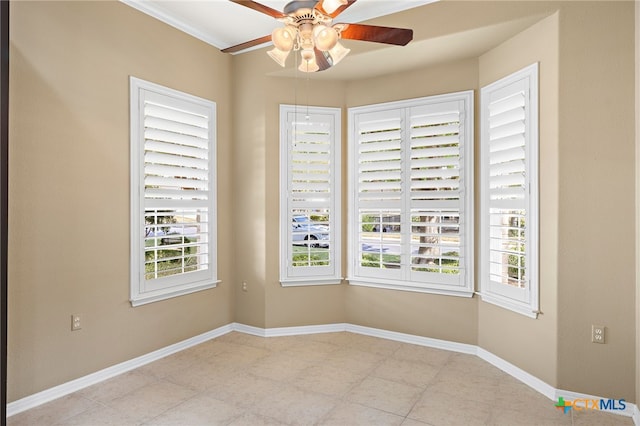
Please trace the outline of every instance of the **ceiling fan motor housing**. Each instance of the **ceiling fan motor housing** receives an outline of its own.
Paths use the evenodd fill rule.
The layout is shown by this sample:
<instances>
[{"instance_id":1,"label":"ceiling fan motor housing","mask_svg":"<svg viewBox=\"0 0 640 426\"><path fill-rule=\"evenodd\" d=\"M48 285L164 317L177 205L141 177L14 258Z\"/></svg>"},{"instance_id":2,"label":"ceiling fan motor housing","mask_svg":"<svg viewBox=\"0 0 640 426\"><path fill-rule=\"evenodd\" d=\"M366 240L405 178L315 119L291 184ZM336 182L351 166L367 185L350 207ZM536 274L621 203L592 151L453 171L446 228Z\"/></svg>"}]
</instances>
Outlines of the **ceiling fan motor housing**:
<instances>
[{"instance_id":1,"label":"ceiling fan motor housing","mask_svg":"<svg viewBox=\"0 0 640 426\"><path fill-rule=\"evenodd\" d=\"M307 13L313 17L313 10L316 5L319 1L307 0L295 0L297 1L292 1L287 4L283 9L283 13L289 15L298 15L298 13L307 14Z\"/></svg>"}]
</instances>

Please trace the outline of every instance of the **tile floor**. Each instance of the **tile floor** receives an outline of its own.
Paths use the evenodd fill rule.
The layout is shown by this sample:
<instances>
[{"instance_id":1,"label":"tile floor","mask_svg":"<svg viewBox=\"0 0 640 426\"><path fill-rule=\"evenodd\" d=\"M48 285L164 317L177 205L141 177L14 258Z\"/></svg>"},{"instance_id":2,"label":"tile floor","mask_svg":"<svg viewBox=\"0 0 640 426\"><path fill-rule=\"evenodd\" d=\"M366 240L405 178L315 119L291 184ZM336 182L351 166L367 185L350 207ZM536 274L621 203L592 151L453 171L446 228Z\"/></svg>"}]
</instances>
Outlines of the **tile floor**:
<instances>
[{"instance_id":1,"label":"tile floor","mask_svg":"<svg viewBox=\"0 0 640 426\"><path fill-rule=\"evenodd\" d=\"M631 418L601 412L573 412L565 414L555 408L553 402L477 357L349 333L331 333L300 336L264 338L233 332L9 418L8 426L29 425L118 425L171 425L188 426L211 425L335 425L339 426L362 425L592 425L633 425Z\"/></svg>"}]
</instances>

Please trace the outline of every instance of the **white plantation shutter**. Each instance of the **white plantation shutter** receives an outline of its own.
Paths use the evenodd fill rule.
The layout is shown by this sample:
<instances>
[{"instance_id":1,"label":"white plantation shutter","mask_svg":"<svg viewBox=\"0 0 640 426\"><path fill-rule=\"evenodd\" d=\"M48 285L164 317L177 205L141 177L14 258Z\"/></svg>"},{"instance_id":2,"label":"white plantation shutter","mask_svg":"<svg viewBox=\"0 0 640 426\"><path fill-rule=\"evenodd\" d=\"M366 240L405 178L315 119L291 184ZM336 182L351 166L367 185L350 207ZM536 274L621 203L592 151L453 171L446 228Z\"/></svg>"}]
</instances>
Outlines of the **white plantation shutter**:
<instances>
[{"instance_id":1,"label":"white plantation shutter","mask_svg":"<svg viewBox=\"0 0 640 426\"><path fill-rule=\"evenodd\" d=\"M357 173L356 188L356 206L352 213L356 213L356 247L352 247L356 254L356 267L360 276L380 277L402 280L401 259L402 230L401 215L403 204L403 141L402 143L404 112L400 109L393 110L360 114L355 118L356 139L357 143L355 156L357 163L353 165Z\"/></svg>"},{"instance_id":2,"label":"white plantation shutter","mask_svg":"<svg viewBox=\"0 0 640 426\"><path fill-rule=\"evenodd\" d=\"M132 175L132 280L131 301L136 305L215 286L215 184L214 180L215 156L214 142L215 134L215 103L131 78L131 109L132 131L131 139Z\"/></svg>"},{"instance_id":3,"label":"white plantation shutter","mask_svg":"<svg viewBox=\"0 0 640 426\"><path fill-rule=\"evenodd\" d=\"M472 214L473 199L471 190L473 173L473 122L473 92L463 92L454 94L350 109L350 152L352 176L350 195L352 208L350 212L350 283L364 285L470 296L473 290L472 271Z\"/></svg>"},{"instance_id":4,"label":"white plantation shutter","mask_svg":"<svg viewBox=\"0 0 640 426\"><path fill-rule=\"evenodd\" d=\"M331 284L340 282L340 176L340 109L335 108L307 107L300 111L294 106L282 105L280 109L281 145L281 233L280 242L281 256L280 279L283 286L296 285Z\"/></svg>"},{"instance_id":5,"label":"white plantation shutter","mask_svg":"<svg viewBox=\"0 0 640 426\"><path fill-rule=\"evenodd\" d=\"M532 317L537 316L538 304L538 285L537 281L538 255L538 215L537 160L538 154L537 121L537 63L482 89L481 96L482 112L482 229L481 291L483 299Z\"/></svg>"},{"instance_id":6,"label":"white plantation shutter","mask_svg":"<svg viewBox=\"0 0 640 426\"><path fill-rule=\"evenodd\" d=\"M463 100L412 108L410 126L411 152L410 156L411 178L410 196L411 222L411 269L412 281L441 282L452 285L460 285L464 280L464 253L461 249L462 239L460 233L465 227L465 207L463 203L465 194L464 178L467 173L464 166L465 156L464 149L464 126L465 114Z\"/></svg>"}]
</instances>

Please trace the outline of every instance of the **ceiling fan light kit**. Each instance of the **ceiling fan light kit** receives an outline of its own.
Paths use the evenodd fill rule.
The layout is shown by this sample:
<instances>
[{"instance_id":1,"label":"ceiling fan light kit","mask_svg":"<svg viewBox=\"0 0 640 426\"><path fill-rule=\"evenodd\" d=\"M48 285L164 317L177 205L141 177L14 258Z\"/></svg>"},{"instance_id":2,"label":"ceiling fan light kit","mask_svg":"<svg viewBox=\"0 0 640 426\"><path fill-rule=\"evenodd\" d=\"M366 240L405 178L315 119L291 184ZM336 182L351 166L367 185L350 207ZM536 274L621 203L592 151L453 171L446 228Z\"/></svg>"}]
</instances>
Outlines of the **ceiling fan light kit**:
<instances>
[{"instance_id":1,"label":"ceiling fan light kit","mask_svg":"<svg viewBox=\"0 0 640 426\"><path fill-rule=\"evenodd\" d=\"M282 22L286 26L274 29L271 38L275 48L266 53L283 68L291 51L300 52L302 61L298 69L302 72L314 72L326 70L340 62L350 51L338 42L342 38L369 41L404 46L413 38L413 31L409 29L393 28L356 24L333 24L333 19L357 0L300 0L292 1L286 5L282 13L257 2L249 0L229 0L268 15ZM222 52L236 52L245 48L262 43L265 37L225 49Z\"/></svg>"}]
</instances>

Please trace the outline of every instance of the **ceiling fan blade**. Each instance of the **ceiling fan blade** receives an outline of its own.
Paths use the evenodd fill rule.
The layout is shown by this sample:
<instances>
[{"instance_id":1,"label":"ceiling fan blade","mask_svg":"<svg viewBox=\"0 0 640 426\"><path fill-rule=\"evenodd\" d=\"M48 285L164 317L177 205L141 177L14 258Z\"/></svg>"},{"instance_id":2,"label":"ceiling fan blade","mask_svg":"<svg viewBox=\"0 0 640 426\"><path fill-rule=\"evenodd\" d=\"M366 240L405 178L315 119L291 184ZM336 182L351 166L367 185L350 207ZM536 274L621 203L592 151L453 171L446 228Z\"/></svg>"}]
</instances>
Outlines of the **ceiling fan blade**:
<instances>
[{"instance_id":1,"label":"ceiling fan blade","mask_svg":"<svg viewBox=\"0 0 640 426\"><path fill-rule=\"evenodd\" d=\"M315 7L315 8L319 10L323 13L331 17L331 18L335 18L346 9L356 2L356 0L347 0L347 3L338 7L333 13L328 13L323 9L324 0L319 0Z\"/></svg>"},{"instance_id":2,"label":"ceiling fan blade","mask_svg":"<svg viewBox=\"0 0 640 426\"><path fill-rule=\"evenodd\" d=\"M277 19L286 17L286 15L281 12L271 8L267 6L251 0L230 0L231 2L236 3L257 11L265 14Z\"/></svg>"},{"instance_id":3,"label":"ceiling fan blade","mask_svg":"<svg viewBox=\"0 0 640 426\"><path fill-rule=\"evenodd\" d=\"M221 50L221 52L226 53L234 53L255 46L272 41L271 35L267 35L260 38L249 41Z\"/></svg>"},{"instance_id":4,"label":"ceiling fan blade","mask_svg":"<svg viewBox=\"0 0 640 426\"><path fill-rule=\"evenodd\" d=\"M348 39L359 40L397 45L403 46L409 43L413 38L413 30L400 28L376 26L360 24L337 24L343 26L341 33L341 37L344 39Z\"/></svg>"}]
</instances>

